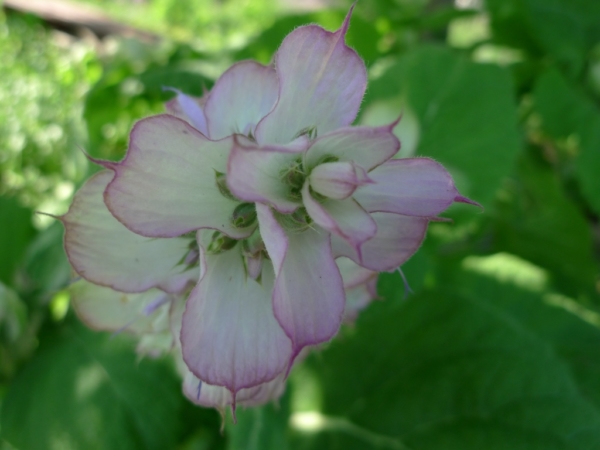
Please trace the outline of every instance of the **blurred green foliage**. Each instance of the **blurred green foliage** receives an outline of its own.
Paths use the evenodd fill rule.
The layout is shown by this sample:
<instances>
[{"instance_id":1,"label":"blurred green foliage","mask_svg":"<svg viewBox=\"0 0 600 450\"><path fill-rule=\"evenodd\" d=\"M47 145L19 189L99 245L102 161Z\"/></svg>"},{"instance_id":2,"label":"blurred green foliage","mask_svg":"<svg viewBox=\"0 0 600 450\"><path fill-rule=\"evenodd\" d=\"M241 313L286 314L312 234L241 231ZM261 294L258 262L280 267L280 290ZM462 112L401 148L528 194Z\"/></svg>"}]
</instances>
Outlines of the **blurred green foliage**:
<instances>
[{"instance_id":1,"label":"blurred green foliage","mask_svg":"<svg viewBox=\"0 0 600 450\"><path fill-rule=\"evenodd\" d=\"M232 61L248 58L269 62L284 36L297 26L313 21L333 30L340 25L349 5L295 13L272 1L160 0L143 2L85 0L115 18L162 36L156 43L112 36L101 41L54 31L35 17L11 13L0 19L0 40L3 74L0 84L0 293L0 449L112 449L116 448L239 449L463 449L600 449L600 4L595 0L492 0L478 1L377 0L357 3L348 38L369 68L370 84L358 121L374 125L391 122L404 113L397 132L403 143L402 156L425 155L440 161L451 171L461 191L486 207L481 213L457 204L447 214L455 223L432 223L424 246L403 268L415 292L407 301L399 274L382 274L379 285L380 297L357 320L292 373L288 389L278 405L239 411L237 426L227 418L223 435L217 413L192 406L182 398L174 369L162 359L137 362L128 336L113 337L85 330L67 310L70 270L61 246L61 225L33 215L34 209L56 214L64 212L75 187L94 167L86 162L77 146L100 158L119 159L125 153L129 129L137 118L162 111L170 86L200 97Z\"/></svg>"}]
</instances>

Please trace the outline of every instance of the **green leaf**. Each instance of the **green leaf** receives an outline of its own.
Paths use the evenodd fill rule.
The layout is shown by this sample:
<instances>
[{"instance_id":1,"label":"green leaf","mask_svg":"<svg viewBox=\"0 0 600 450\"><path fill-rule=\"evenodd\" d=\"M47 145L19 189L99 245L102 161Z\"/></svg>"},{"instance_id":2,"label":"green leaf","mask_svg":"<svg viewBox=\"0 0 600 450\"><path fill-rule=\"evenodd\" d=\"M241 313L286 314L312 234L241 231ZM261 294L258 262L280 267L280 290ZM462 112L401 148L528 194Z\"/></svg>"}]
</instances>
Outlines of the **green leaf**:
<instances>
[{"instance_id":1,"label":"green leaf","mask_svg":"<svg viewBox=\"0 0 600 450\"><path fill-rule=\"evenodd\" d=\"M576 76L583 68L587 52L595 45L600 37L600 2L586 0L485 0L490 14L494 38L497 43L523 49L536 56L549 55L561 64L571 76Z\"/></svg>"},{"instance_id":2,"label":"green leaf","mask_svg":"<svg viewBox=\"0 0 600 450\"><path fill-rule=\"evenodd\" d=\"M476 64L448 49L433 47L420 47L408 54L382 76L371 84L369 100L385 99L402 93L410 108L416 113L421 132L421 138L415 154L435 158L451 171L462 194L470 197L487 207L491 206L495 193L502 181L510 172L520 148L520 139L516 125L517 119L510 77L507 71L496 66Z\"/></svg>"},{"instance_id":3,"label":"green leaf","mask_svg":"<svg viewBox=\"0 0 600 450\"><path fill-rule=\"evenodd\" d=\"M32 212L19 204L16 198L0 197L0 247L2 254L0 258L0 281L8 285L12 285L15 271L23 256L29 242L35 235L35 230L33 227L31 219Z\"/></svg>"},{"instance_id":4,"label":"green leaf","mask_svg":"<svg viewBox=\"0 0 600 450\"><path fill-rule=\"evenodd\" d=\"M66 256L63 245L63 225L57 221L49 227L38 234L29 244L18 272L18 288L21 293L29 298L34 297L38 304L45 305L56 292L66 287L71 276L71 267Z\"/></svg>"},{"instance_id":5,"label":"green leaf","mask_svg":"<svg viewBox=\"0 0 600 450\"><path fill-rule=\"evenodd\" d=\"M229 440L227 450L288 450L287 435L287 425L289 417L289 395L284 395L277 404L269 404L261 407L241 408L237 410L237 424L228 424L227 433Z\"/></svg>"},{"instance_id":6,"label":"green leaf","mask_svg":"<svg viewBox=\"0 0 600 450\"><path fill-rule=\"evenodd\" d=\"M574 203L564 194L562 186L554 173L544 162L537 160L531 155L524 155L519 164L516 176L508 183L500 194L497 210L494 218L493 249L518 255L542 267L549 269L557 287L569 295L595 297L595 277L599 270L592 253L592 239L588 223Z\"/></svg>"},{"instance_id":7,"label":"green leaf","mask_svg":"<svg viewBox=\"0 0 600 450\"><path fill-rule=\"evenodd\" d=\"M365 435L377 436L372 445L383 437L394 439L396 443L386 448L435 449L588 449L600 444L600 415L591 403L582 398L568 365L555 351L552 346L491 302L477 301L460 294L453 294L448 290L426 291L405 302L395 301L375 304L360 318L355 330L337 338L323 354L310 360L312 370L322 378L323 410L325 417L346 418ZM396 288L381 294L394 296Z\"/></svg>"},{"instance_id":8,"label":"green leaf","mask_svg":"<svg viewBox=\"0 0 600 450\"><path fill-rule=\"evenodd\" d=\"M460 270L452 283L460 287L461 293L474 299L482 299L489 302L504 312L553 347L554 351L568 364L581 393L587 399L594 403L596 409L600 411L600 328L600 316L569 299L547 290L542 286L530 285L534 277L525 265L503 255L500 259L495 255L491 257L476 258L466 270ZM485 258L490 262L493 258L497 259L493 265L488 265L488 273L480 273ZM513 277L518 277L530 284L529 288L520 287Z\"/></svg>"},{"instance_id":9,"label":"green leaf","mask_svg":"<svg viewBox=\"0 0 600 450\"><path fill-rule=\"evenodd\" d=\"M581 185L581 190L587 201L595 212L600 215L600 150L600 111L594 102L588 98L565 80L557 70L549 70L538 79L534 89L534 95L535 107L542 120L542 129L552 138L563 143L568 140L572 148L566 149L576 155L576 166L577 176Z\"/></svg>"},{"instance_id":10,"label":"green leaf","mask_svg":"<svg viewBox=\"0 0 600 450\"><path fill-rule=\"evenodd\" d=\"M160 362L144 360L138 363L126 340L92 332L75 323L43 334L40 338L42 344L35 356L21 371L7 390L0 415L3 438L21 450L57 448L70 449L160 449L173 448L178 439L181 426L178 417L184 401L180 391L180 385L171 368Z\"/></svg>"}]
</instances>

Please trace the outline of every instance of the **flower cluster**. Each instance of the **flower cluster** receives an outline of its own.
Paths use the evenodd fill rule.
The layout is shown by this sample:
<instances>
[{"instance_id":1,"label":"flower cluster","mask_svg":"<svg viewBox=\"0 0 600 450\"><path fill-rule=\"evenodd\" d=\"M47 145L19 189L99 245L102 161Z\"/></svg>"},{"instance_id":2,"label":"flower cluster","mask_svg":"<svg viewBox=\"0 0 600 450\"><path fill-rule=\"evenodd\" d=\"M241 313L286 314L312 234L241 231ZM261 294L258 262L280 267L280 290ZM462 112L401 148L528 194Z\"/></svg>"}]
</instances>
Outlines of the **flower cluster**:
<instances>
[{"instance_id":1,"label":"flower cluster","mask_svg":"<svg viewBox=\"0 0 600 450\"><path fill-rule=\"evenodd\" d=\"M345 318L349 320L375 296L374 288L377 272L397 270L422 243L428 223L454 202L471 202L459 194L448 172L438 163L428 158L392 159L401 146L392 131L395 123L381 127L352 127L365 92L367 76L363 60L343 42L349 23L349 13L340 30L331 33L314 24L296 29L284 39L272 65L264 66L252 61L238 62L222 75L209 93L199 100L180 93L167 104L167 114L148 117L134 124L126 157L121 162L95 161L107 169L95 175L78 191L68 212L61 219L65 226L65 248L73 268L82 279L73 285L74 306L81 318L95 328L115 330L128 329L144 336L140 344L174 346L184 378L184 392L195 403L218 407L262 404L281 395L289 370L307 348L331 340Z\"/></svg>"}]
</instances>

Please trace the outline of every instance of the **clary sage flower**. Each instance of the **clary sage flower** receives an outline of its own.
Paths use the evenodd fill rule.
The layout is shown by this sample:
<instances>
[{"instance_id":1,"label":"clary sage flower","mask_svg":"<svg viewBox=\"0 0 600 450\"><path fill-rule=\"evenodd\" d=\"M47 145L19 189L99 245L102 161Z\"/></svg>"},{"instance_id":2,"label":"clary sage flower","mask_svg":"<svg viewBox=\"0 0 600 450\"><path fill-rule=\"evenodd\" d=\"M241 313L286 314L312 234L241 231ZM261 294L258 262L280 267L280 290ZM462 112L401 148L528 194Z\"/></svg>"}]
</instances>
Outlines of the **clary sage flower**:
<instances>
[{"instance_id":1,"label":"clary sage flower","mask_svg":"<svg viewBox=\"0 0 600 450\"><path fill-rule=\"evenodd\" d=\"M396 123L381 127L352 127L367 85L365 63L344 41L350 18L349 13L339 31L329 32L316 25L301 26L286 37L269 67L248 60L235 64L220 77L210 92L200 100L180 93L166 105L168 113L142 119L132 128L128 152L121 162L95 161L107 169L93 176L76 195L69 212L61 218L66 227L65 247L73 268L83 279L74 285L73 296L78 314L94 327L114 330L127 329L166 337L179 362L187 397L200 404L218 407L261 404L280 396L291 367L309 348L331 340L344 320L350 320L374 297L377 273L396 270L421 246L428 224L454 202L473 203L459 194L449 173L438 163L428 158L392 159L401 146L392 131Z\"/></svg>"}]
</instances>

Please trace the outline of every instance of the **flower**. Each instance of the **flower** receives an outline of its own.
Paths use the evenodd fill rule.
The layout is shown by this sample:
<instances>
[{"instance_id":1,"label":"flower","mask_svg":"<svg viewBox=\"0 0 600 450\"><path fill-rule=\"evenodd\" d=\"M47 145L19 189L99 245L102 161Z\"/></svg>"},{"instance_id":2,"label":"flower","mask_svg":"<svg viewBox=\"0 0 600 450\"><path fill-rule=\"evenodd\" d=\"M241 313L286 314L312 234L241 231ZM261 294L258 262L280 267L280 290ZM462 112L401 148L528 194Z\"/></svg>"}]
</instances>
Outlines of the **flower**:
<instances>
[{"instance_id":1,"label":"flower","mask_svg":"<svg viewBox=\"0 0 600 450\"><path fill-rule=\"evenodd\" d=\"M217 407L260 404L279 396L293 363L310 347L326 342L336 334L344 317L349 321L374 297L377 272L396 270L419 248L429 223L454 202L474 203L459 194L448 172L438 163L428 158L392 159L401 146L392 131L396 123L381 127L352 127L366 88L367 75L363 61L344 41L352 11L337 32L329 32L314 24L298 28L285 38L271 66L264 66L252 61L239 62L226 71L202 100L179 93L167 106L168 113L142 119L132 128L127 156L120 162L95 161L107 169L91 178L76 196L68 213L60 219L65 223L65 249L76 272L87 281L109 288L108 298L127 293L135 297L137 315L145 317L169 303L168 326L174 334L173 344L184 380L184 393L196 403ZM79 299L79 313L93 324L111 312L115 300L108 300L106 310L90 306L90 286Z\"/></svg>"}]
</instances>

